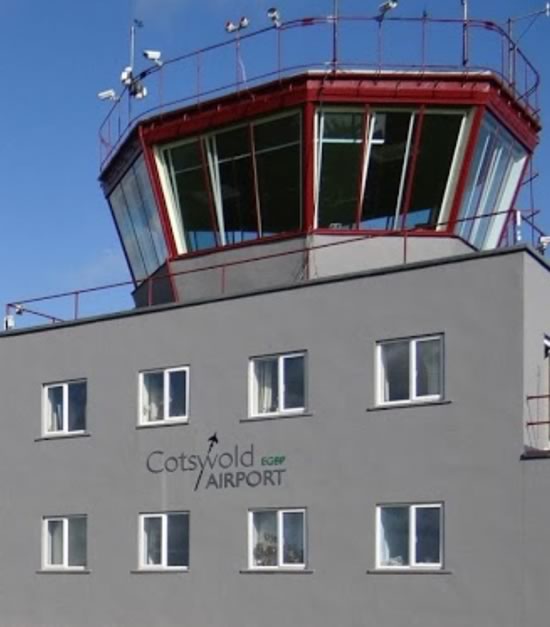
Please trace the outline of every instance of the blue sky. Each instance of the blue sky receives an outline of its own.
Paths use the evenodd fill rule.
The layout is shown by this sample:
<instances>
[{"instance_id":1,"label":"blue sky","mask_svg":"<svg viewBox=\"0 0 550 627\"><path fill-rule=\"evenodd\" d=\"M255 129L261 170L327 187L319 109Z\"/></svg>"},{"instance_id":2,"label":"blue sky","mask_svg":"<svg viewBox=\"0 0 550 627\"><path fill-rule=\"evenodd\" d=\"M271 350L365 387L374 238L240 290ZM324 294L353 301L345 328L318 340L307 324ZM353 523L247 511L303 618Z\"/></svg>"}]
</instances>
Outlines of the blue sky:
<instances>
[{"instance_id":1,"label":"blue sky","mask_svg":"<svg viewBox=\"0 0 550 627\"><path fill-rule=\"evenodd\" d=\"M139 31L138 50L145 48L161 49L167 58L224 39L224 21L247 15L253 28L266 25L266 11L276 0L95 0L81 3L73 0L4 0L1 5L0 34L3 50L0 168L3 174L0 195L2 218L0 264L4 271L0 285L0 304L22 298L129 279L109 211L98 184L98 127L109 106L95 98L98 91L118 86L118 77L128 58L128 31L132 18L142 19L145 27ZM544 121L550 108L550 70L549 63L550 19L540 18L521 42L542 74L541 108ZM470 0L471 16L499 21L543 8L544 0ZM401 0L397 15L419 16L425 8L431 16L461 16L460 0ZM285 18L331 13L333 0L280 0L278 6ZM536 161L542 172L536 186L538 207L545 211L544 200L550 196L550 179L542 166L550 161L550 143L544 130ZM341 13L375 13L379 0L341 0ZM529 20L515 26L519 34L529 25ZM540 222L550 232L550 216ZM130 303L120 295L121 306Z\"/></svg>"}]
</instances>

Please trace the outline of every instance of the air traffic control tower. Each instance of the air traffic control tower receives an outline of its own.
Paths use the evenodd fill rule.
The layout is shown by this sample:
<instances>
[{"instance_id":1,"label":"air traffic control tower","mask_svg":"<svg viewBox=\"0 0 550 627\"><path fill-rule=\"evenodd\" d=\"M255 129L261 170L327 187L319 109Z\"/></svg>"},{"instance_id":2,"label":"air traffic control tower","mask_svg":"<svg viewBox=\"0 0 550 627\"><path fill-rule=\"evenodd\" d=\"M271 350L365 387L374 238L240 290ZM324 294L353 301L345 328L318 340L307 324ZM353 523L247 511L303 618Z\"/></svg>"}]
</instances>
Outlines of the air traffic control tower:
<instances>
[{"instance_id":1,"label":"air traffic control tower","mask_svg":"<svg viewBox=\"0 0 550 627\"><path fill-rule=\"evenodd\" d=\"M311 18L284 23L277 19L273 28L247 35L247 18L229 28L230 41L145 70L128 89L143 89L142 82L167 84L174 75L190 77L176 97L128 123L121 104L114 107L101 129L102 155L101 179L135 283L137 304L186 301L334 275L480 250L490 250L511 242L517 225L513 204L540 130L536 100L539 75L500 27L487 22L397 18L385 13L373 18ZM384 50L405 36L409 43L400 63L384 60ZM441 37L454 44L455 66L445 59ZM491 63L470 59L470 52L482 47ZM254 56L268 56L271 69L259 68ZM222 81L237 74L230 88ZM431 44L440 58L429 55ZM302 41L301 53L294 49Z\"/></svg>"}]
</instances>

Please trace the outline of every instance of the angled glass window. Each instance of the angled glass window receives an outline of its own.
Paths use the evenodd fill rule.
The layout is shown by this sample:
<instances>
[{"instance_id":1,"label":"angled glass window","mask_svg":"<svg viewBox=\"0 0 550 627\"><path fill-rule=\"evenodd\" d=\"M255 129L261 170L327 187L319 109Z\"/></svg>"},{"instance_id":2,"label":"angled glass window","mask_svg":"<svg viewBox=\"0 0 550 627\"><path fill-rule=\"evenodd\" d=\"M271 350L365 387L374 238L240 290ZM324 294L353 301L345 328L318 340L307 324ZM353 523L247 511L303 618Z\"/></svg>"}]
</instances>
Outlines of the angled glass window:
<instances>
[{"instance_id":1,"label":"angled glass window","mask_svg":"<svg viewBox=\"0 0 550 627\"><path fill-rule=\"evenodd\" d=\"M458 234L479 249L490 249L498 245L512 203L520 182L527 154L522 145L488 113L482 123L459 215Z\"/></svg>"},{"instance_id":2,"label":"angled glass window","mask_svg":"<svg viewBox=\"0 0 550 627\"><path fill-rule=\"evenodd\" d=\"M277 234L298 231L302 226L301 207L302 181L301 168L301 119L299 113L294 112L280 117L254 120L249 123L213 132L162 148L159 153L160 170L174 236L180 254L222 246L242 243Z\"/></svg>"},{"instance_id":3,"label":"angled glass window","mask_svg":"<svg viewBox=\"0 0 550 627\"><path fill-rule=\"evenodd\" d=\"M463 112L433 110L341 110L334 108L319 110L317 118L317 226L321 228L394 230L405 228L435 228L443 211L450 203L450 188L465 117Z\"/></svg>"},{"instance_id":4,"label":"angled glass window","mask_svg":"<svg viewBox=\"0 0 550 627\"><path fill-rule=\"evenodd\" d=\"M135 161L109 196L109 200L134 279L139 282L149 276L166 260L167 255L166 244L143 155Z\"/></svg>"},{"instance_id":5,"label":"angled glass window","mask_svg":"<svg viewBox=\"0 0 550 627\"><path fill-rule=\"evenodd\" d=\"M67 435L86 432L87 382L83 380L56 384L45 385L43 389L43 432L44 436L53 435Z\"/></svg>"},{"instance_id":6,"label":"angled glass window","mask_svg":"<svg viewBox=\"0 0 550 627\"><path fill-rule=\"evenodd\" d=\"M185 242L184 246L187 251L194 251L215 246L218 240L217 234L218 230L210 195L207 166L203 157L203 147L199 138L185 143L181 144L166 152L166 160L170 178L172 203L167 203L174 209L171 213L172 220L177 226L177 238L184 238Z\"/></svg>"}]
</instances>

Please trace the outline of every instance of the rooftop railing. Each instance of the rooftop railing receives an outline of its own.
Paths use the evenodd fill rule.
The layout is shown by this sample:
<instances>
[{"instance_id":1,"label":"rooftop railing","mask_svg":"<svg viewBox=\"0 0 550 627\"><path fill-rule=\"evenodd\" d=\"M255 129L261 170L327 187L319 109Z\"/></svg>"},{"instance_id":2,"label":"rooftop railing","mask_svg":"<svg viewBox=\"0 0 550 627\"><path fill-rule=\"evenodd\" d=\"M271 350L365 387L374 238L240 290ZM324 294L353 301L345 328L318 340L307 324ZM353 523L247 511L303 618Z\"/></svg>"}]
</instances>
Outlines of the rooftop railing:
<instances>
[{"instance_id":1,"label":"rooftop railing","mask_svg":"<svg viewBox=\"0 0 550 627\"><path fill-rule=\"evenodd\" d=\"M164 270L139 282L141 290L140 308L158 304L157 289L176 279L184 297L186 277L206 276L213 272L217 273L219 286L216 296L222 297L231 292L229 288L233 272L254 263L271 262L281 257L295 256L301 259L302 271L295 281L298 283L316 278L309 266L308 254L381 237L399 238L401 246L400 256L396 263L411 264L411 238L444 236L460 238L436 229L403 228L389 233L385 231L354 234L335 229L332 234L339 237L332 242L307 246L299 245L296 249L260 254L242 259L215 263L196 268L173 271L168 261ZM72 290L49 295L12 301L5 305L4 331L16 327L29 327L44 323L63 323L93 316L120 312L135 308L130 295L135 286L134 281L122 281L101 286ZM515 210L510 212L496 212L482 216L458 220L457 223L492 220L506 214L506 225L499 242L499 248L524 244L530 244L544 254L544 247L540 246L545 239L544 233L535 225L533 212L526 213ZM328 234L325 228L321 234ZM258 244L252 240L249 244Z\"/></svg>"},{"instance_id":2,"label":"rooftop railing","mask_svg":"<svg viewBox=\"0 0 550 627\"><path fill-rule=\"evenodd\" d=\"M132 85L126 86L107 114L99 129L100 167L104 168L136 123L148 117L206 101L311 70L329 73L358 70L371 71L409 71L424 72L453 71L467 74L490 71L498 77L520 103L533 115L538 115L539 73L502 26L490 21L433 18L426 15L419 17L376 16L321 16L293 20L249 33L238 31L222 42L164 61L161 66L153 65L134 75L134 80L146 85L150 96L140 101L130 96Z\"/></svg>"}]
</instances>

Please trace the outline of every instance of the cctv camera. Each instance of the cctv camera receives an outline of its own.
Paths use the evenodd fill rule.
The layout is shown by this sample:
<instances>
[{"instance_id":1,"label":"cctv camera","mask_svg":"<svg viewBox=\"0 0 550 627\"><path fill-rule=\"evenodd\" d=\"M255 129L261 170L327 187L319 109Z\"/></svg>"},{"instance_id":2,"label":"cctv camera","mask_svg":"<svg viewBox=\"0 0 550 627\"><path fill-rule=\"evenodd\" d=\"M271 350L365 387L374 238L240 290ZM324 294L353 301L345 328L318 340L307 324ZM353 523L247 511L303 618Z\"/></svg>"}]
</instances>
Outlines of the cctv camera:
<instances>
[{"instance_id":1,"label":"cctv camera","mask_svg":"<svg viewBox=\"0 0 550 627\"><path fill-rule=\"evenodd\" d=\"M109 90L105 90L98 93L97 96L100 100L115 100L117 99L116 92L112 89L107 89Z\"/></svg>"},{"instance_id":2,"label":"cctv camera","mask_svg":"<svg viewBox=\"0 0 550 627\"><path fill-rule=\"evenodd\" d=\"M143 52L143 56L147 59L151 61L158 62L161 60L161 52L156 50L144 50Z\"/></svg>"}]
</instances>

